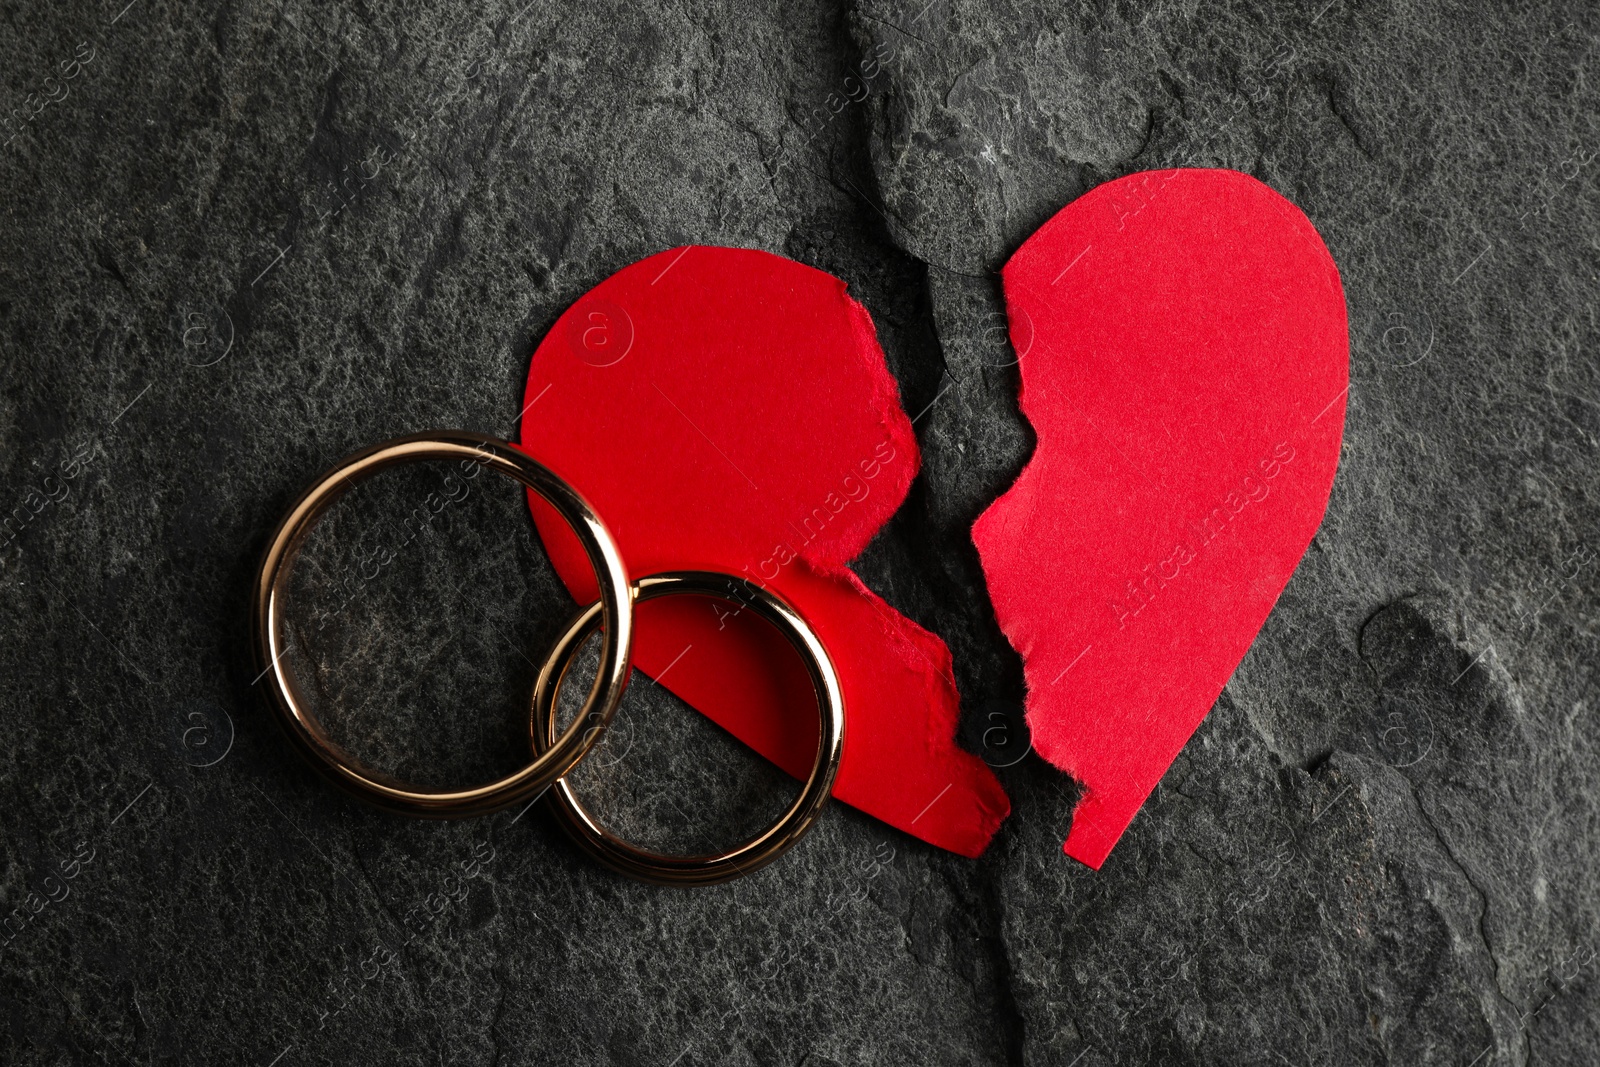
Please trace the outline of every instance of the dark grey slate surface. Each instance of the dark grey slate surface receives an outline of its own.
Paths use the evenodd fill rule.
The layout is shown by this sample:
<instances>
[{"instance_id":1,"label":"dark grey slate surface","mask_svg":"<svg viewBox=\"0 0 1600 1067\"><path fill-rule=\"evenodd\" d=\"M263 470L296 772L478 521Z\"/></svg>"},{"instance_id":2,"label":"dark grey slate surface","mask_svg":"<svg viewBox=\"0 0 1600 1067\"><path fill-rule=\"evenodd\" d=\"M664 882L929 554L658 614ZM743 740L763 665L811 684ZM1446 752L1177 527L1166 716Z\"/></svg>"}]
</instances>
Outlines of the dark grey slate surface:
<instances>
[{"instance_id":1,"label":"dark grey slate surface","mask_svg":"<svg viewBox=\"0 0 1600 1067\"><path fill-rule=\"evenodd\" d=\"M197 4L116 0L3 8L0 68L10 123L0 130L0 504L18 532L0 550L0 909L14 917L0 953L0 1060L6 1063L477 1064L1591 1064L1600 1058L1596 639L1600 512L1596 12L1587 4L1310 3L752 5L683 6ZM966 529L1027 457L994 270L1044 218L1094 184L1139 169L1184 164L1241 168L1294 199L1322 230L1342 270L1352 313L1352 389L1344 459L1324 529L1218 705L1098 875L1059 855L1076 790L1032 755L1001 772L1016 812L981 862L941 854L838 805L781 865L717 890L671 893L624 883L579 858L537 811L440 826L383 817L337 795L296 761L254 700L244 649L244 590L261 541L287 499L328 462L363 443L435 425L511 433L531 347L574 297L627 262L683 241L764 247L841 275L871 310L924 447L924 477L858 566L867 582L952 645L970 745L1021 700L1021 670L990 615ZM515 764L518 714L539 650L567 610L510 487L483 482L422 530L401 521L442 472L417 470L362 488L313 544L300 582L299 651L340 737L381 765L458 782ZM584 787L626 829L663 845L725 840L779 808L791 785L645 682Z\"/></svg>"}]
</instances>

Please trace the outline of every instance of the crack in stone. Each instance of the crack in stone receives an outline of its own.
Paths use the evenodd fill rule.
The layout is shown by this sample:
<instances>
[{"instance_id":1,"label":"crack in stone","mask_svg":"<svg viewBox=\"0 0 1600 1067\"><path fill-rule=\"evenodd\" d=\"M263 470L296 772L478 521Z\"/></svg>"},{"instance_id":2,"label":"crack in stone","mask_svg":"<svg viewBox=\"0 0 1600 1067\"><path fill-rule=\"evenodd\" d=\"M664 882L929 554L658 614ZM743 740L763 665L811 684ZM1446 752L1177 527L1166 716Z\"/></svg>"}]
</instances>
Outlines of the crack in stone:
<instances>
[{"instance_id":1,"label":"crack in stone","mask_svg":"<svg viewBox=\"0 0 1600 1067\"><path fill-rule=\"evenodd\" d=\"M363 880L371 891L380 909L398 931L404 932L404 924L396 917L368 868L359 849L352 847L350 851L356 868L359 872Z\"/></svg>"},{"instance_id":2,"label":"crack in stone","mask_svg":"<svg viewBox=\"0 0 1600 1067\"><path fill-rule=\"evenodd\" d=\"M1010 947L1005 936L1005 916L1003 895L1000 889L998 863L992 861L979 864L978 878L985 914L993 916L987 941L992 945L991 960L1000 997L998 1005L1002 1030L1005 1035L1005 1050L1007 1067L1022 1067L1025 1061L1027 1018L1020 1004L1014 981L1015 970L1011 961Z\"/></svg>"},{"instance_id":3,"label":"crack in stone","mask_svg":"<svg viewBox=\"0 0 1600 1067\"><path fill-rule=\"evenodd\" d=\"M504 979L498 968L491 968L489 974L495 982L498 994L493 1014L489 1022L488 1029L492 1047L492 1056L488 1067L499 1067L502 1055L501 1036L499 1025L503 1018L507 997Z\"/></svg>"},{"instance_id":4,"label":"crack in stone","mask_svg":"<svg viewBox=\"0 0 1600 1067\"><path fill-rule=\"evenodd\" d=\"M1485 922L1490 899L1486 890L1478 884L1466 866L1456 854L1445 835L1429 813L1421 792L1409 778L1397 773L1398 777L1404 782L1421 819L1433 834L1436 841L1451 864L1473 890L1480 902L1474 925L1493 969L1495 991L1503 1006L1519 1017L1522 1016L1501 981L1501 964L1487 933ZM1518 1033L1521 1043L1521 1050L1525 1061L1530 1052L1526 1028L1519 1027ZM1494 1026L1490 1020L1492 1031Z\"/></svg>"},{"instance_id":5,"label":"crack in stone","mask_svg":"<svg viewBox=\"0 0 1600 1067\"><path fill-rule=\"evenodd\" d=\"M1010 946L1006 938L1003 897L1000 884L1001 864L992 843L989 855L974 866L978 893L988 929L985 941L998 994L998 1027L1005 1036L1005 1062L1012 1067L1020 1067L1025 1061L1027 1019L1019 999ZM930 339L940 367L939 381L948 374L953 380L935 312L935 298L927 276L930 268L979 279L988 276L980 272L964 272L921 258L897 238L895 225L884 226L884 242L922 268L921 298L913 302L922 335ZM865 165L867 191L857 190L864 200L873 192L888 210L874 160L872 134L866 114L847 124L843 134L849 155L860 159ZM866 51L852 35L847 34L846 62L860 63ZM936 582L932 594L947 607L955 607L956 591ZM847 1L841 8L845 19L866 15L860 4ZM942 555L941 547L921 539L930 556ZM910 226L896 215L897 226L909 232ZM946 568L934 567L932 573L941 573ZM919 473L919 483L927 476ZM1020 675L1020 663L1014 665Z\"/></svg>"}]
</instances>

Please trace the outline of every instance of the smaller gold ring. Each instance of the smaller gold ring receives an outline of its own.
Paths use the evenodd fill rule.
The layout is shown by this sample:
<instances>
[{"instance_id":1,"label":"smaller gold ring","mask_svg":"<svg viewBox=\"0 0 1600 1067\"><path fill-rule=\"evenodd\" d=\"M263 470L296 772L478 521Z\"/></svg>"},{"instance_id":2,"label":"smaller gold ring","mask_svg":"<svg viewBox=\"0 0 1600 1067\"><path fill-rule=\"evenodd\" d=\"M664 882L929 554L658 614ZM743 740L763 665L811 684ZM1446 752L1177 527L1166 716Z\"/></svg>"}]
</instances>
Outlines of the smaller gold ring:
<instances>
[{"instance_id":1,"label":"smaller gold ring","mask_svg":"<svg viewBox=\"0 0 1600 1067\"><path fill-rule=\"evenodd\" d=\"M310 763L340 787L385 810L414 817L444 819L490 813L532 798L569 771L591 749L619 706L628 678L632 630L632 592L620 554L609 531L587 502L568 484L524 452L505 442L468 431L437 431L389 440L353 453L331 468L297 498L277 527L264 554L252 589L251 640L259 681L270 676L270 702L292 743ZM294 563L304 541L327 508L355 484L385 468L426 459L457 459L494 470L537 492L571 525L597 574L601 595L593 610L605 617L600 668L578 721L529 765L499 780L466 789L425 789L365 767L332 741L304 699L285 654L282 631L283 606Z\"/></svg>"},{"instance_id":2,"label":"smaller gold ring","mask_svg":"<svg viewBox=\"0 0 1600 1067\"><path fill-rule=\"evenodd\" d=\"M802 656L817 696L821 726L818 750L806 785L785 814L770 828L743 844L723 853L692 856L674 856L651 852L625 842L605 828L582 806L565 778L554 783L549 801L561 825L576 843L606 867L640 881L662 885L713 885L747 875L779 857L809 831L831 793L842 755L845 727L845 711L839 680L827 651L802 615L774 593L735 577L714 572L682 571L646 576L633 585L636 603L676 595L703 595L736 603L773 624ZM599 604L580 610L558 641L535 682L530 733L535 752L544 753L555 741L557 726L555 709L560 690L577 651L598 626Z\"/></svg>"}]
</instances>

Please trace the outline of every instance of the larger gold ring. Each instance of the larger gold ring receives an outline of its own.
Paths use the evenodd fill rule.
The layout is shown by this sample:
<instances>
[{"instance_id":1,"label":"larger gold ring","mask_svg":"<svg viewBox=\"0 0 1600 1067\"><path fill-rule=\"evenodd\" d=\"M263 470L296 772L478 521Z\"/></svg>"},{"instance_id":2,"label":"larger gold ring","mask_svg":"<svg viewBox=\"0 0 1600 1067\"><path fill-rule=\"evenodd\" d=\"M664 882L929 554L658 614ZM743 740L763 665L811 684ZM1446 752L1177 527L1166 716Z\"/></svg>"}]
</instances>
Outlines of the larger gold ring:
<instances>
[{"instance_id":1,"label":"larger gold ring","mask_svg":"<svg viewBox=\"0 0 1600 1067\"><path fill-rule=\"evenodd\" d=\"M747 875L775 859L799 841L814 823L831 793L842 755L845 726L845 711L839 679L824 646L801 615L777 595L734 576L712 572L684 571L659 574L640 579L633 588L636 602L677 595L700 595L734 602L772 623L802 656L815 690L821 719L819 744L810 777L788 811L768 830L728 852L694 856L671 856L645 850L622 840L605 828L581 805L566 779L555 782L550 801L561 825L577 844L608 868L641 881L660 885L711 885ZM531 717L531 738L536 752L547 752L556 741L558 695L576 653L596 627L602 606L597 603L579 611L558 641L536 680ZM568 729L568 733L582 723L581 715Z\"/></svg>"},{"instance_id":2,"label":"larger gold ring","mask_svg":"<svg viewBox=\"0 0 1600 1067\"><path fill-rule=\"evenodd\" d=\"M425 818L452 818L491 813L535 796L566 773L593 747L621 701L629 673L632 629L632 593L620 554L607 528L586 501L552 471L508 443L467 431L437 431L387 441L347 456L301 494L278 525L261 562L252 593L252 640L259 680L271 676L271 703L292 742L315 767L355 796L395 813ZM534 762L507 777L469 789L422 789L363 766L331 740L303 698L292 669L283 659L287 649L281 633L283 606L293 565L304 541L324 511L355 484L385 468L426 459L454 459L472 462L510 477L539 494L568 522L580 540L599 579L600 598L594 609L604 616L604 642L598 671L581 715L559 740L541 750Z\"/></svg>"}]
</instances>

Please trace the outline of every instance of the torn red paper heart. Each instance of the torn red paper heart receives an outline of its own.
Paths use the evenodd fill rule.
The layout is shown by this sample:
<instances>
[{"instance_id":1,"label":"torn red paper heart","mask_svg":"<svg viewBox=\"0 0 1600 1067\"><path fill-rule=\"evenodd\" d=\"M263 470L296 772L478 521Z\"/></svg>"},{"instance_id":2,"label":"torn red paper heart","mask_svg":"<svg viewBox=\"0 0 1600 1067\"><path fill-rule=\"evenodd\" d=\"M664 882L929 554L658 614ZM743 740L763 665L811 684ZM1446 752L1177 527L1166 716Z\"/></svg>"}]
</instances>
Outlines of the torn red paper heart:
<instances>
[{"instance_id":1,"label":"torn red paper heart","mask_svg":"<svg viewBox=\"0 0 1600 1067\"><path fill-rule=\"evenodd\" d=\"M978 519L973 532L1001 628L1024 658L1033 748L1085 785L1065 846L1066 853L1097 869L1217 697L1265 620L1322 520L1339 456L1348 381L1347 314L1337 268L1314 227L1294 205L1247 175L1217 169L1140 173L1101 186L1064 208L1022 246L1002 271L1013 342L1021 354L1022 408L1037 433L1038 449L1012 488Z\"/></svg>"},{"instance_id":2,"label":"torn red paper heart","mask_svg":"<svg viewBox=\"0 0 1600 1067\"><path fill-rule=\"evenodd\" d=\"M830 274L760 251L690 246L661 253L623 269L583 296L551 329L532 358L521 428L522 444L579 489L607 522L635 578L658 571L697 568L741 574L776 591L801 609L829 650L841 679L849 721L834 796L926 841L971 857L981 853L1010 806L988 766L953 742L958 703L948 650L937 637L902 617L863 585L846 566L902 502L919 464L917 447L868 315ZM797 657L770 627L719 602L674 598L639 605L633 664L791 774L808 775L816 746L815 700ZM571 533L540 499L529 495L539 530L558 574L580 602L597 596L592 571Z\"/></svg>"}]
</instances>

